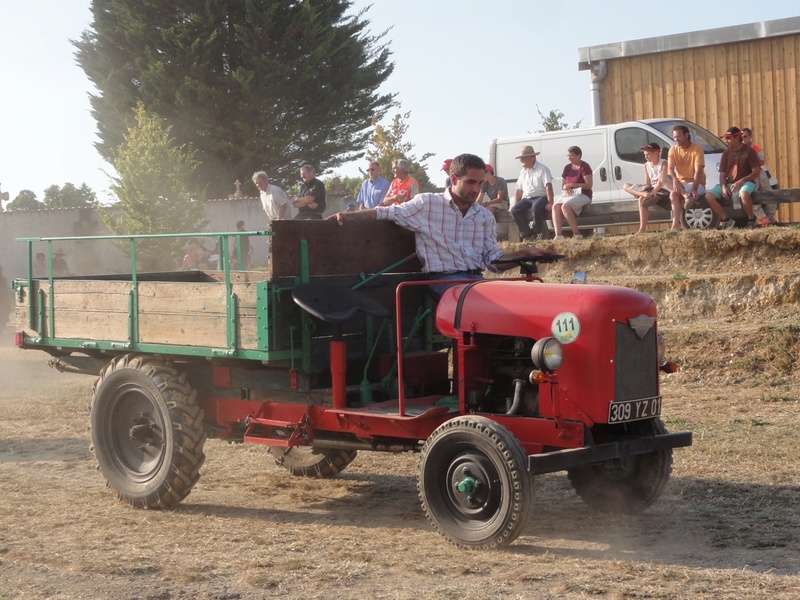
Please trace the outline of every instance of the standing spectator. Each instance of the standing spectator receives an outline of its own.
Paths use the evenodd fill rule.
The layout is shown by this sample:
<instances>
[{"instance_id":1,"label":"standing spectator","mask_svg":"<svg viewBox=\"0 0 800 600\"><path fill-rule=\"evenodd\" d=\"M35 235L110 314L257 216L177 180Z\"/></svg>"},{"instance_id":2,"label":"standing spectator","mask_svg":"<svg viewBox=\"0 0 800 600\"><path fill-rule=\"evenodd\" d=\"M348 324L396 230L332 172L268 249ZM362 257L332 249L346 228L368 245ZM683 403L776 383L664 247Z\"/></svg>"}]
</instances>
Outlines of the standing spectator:
<instances>
[{"instance_id":1,"label":"standing spectator","mask_svg":"<svg viewBox=\"0 0 800 600\"><path fill-rule=\"evenodd\" d=\"M453 160L449 158L444 160L442 165L441 170L446 173L446 179L444 185L445 190L451 186L450 176L449 178L450 171L450 167Z\"/></svg>"},{"instance_id":2,"label":"standing spectator","mask_svg":"<svg viewBox=\"0 0 800 600\"><path fill-rule=\"evenodd\" d=\"M646 233L649 214L649 208L663 199L668 201L671 192L669 184L664 183L667 179L667 160L660 158L661 146L654 142L640 148L644 152L645 158L644 169L645 183L639 184L624 183L624 190L638 199L640 223L637 233Z\"/></svg>"},{"instance_id":3,"label":"standing spectator","mask_svg":"<svg viewBox=\"0 0 800 600\"><path fill-rule=\"evenodd\" d=\"M509 207L508 196L508 188L505 179L495 175L494 167L490 163L486 163L486 169L485 178L481 188L481 192L478 198L478 203L488 209L497 220L497 213L501 210L507 211Z\"/></svg>"},{"instance_id":4,"label":"standing spectator","mask_svg":"<svg viewBox=\"0 0 800 600\"><path fill-rule=\"evenodd\" d=\"M259 190L261 203L269 221L276 220L282 220L286 218L287 208L289 205L289 200L283 190L277 186L270 184L267 172L260 171L253 174L252 179Z\"/></svg>"},{"instance_id":5,"label":"standing spectator","mask_svg":"<svg viewBox=\"0 0 800 600\"><path fill-rule=\"evenodd\" d=\"M777 182L773 186L771 174L766 166L763 152L753 140L752 130L749 128L742 128L742 139L745 145L751 146L756 152L762 169L757 180L759 190L764 190L777 189ZM776 216L780 205L772 200L753 206L755 216L761 220L763 225L774 225L778 223Z\"/></svg>"},{"instance_id":6,"label":"standing spectator","mask_svg":"<svg viewBox=\"0 0 800 600\"><path fill-rule=\"evenodd\" d=\"M46 261L46 254L40 252L35 255L35 261L32 266L33 272L33 277L48 277L48 271Z\"/></svg>"},{"instance_id":7,"label":"standing spectator","mask_svg":"<svg viewBox=\"0 0 800 600\"><path fill-rule=\"evenodd\" d=\"M367 169L368 175L368 179L363 182L356 201L360 210L374 208L382 203L388 191L390 184L388 180L381 176L379 164L376 162L370 162Z\"/></svg>"},{"instance_id":8,"label":"standing spectator","mask_svg":"<svg viewBox=\"0 0 800 600\"><path fill-rule=\"evenodd\" d=\"M395 159L392 164L392 170L395 177L392 182L385 198L381 205L386 206L406 202L416 196L419 192L419 185L416 179L410 175L409 170L410 167L408 161L404 159Z\"/></svg>"},{"instance_id":9,"label":"standing spectator","mask_svg":"<svg viewBox=\"0 0 800 600\"><path fill-rule=\"evenodd\" d=\"M691 135L689 129L684 125L676 125L673 129L673 140L676 144L670 148L668 155L668 175L672 180L671 204L672 210L672 229L677 230L681 229L680 217L684 210L692 209L697 205L699 198L705 194L706 175L704 168L704 150L700 145L691 141ZM728 225L726 220L726 226L732 227L733 221Z\"/></svg>"},{"instance_id":10,"label":"standing spectator","mask_svg":"<svg viewBox=\"0 0 800 600\"><path fill-rule=\"evenodd\" d=\"M720 161L719 174L719 183L706 193L705 198L710 207L720 218L720 226L724 228L730 228L733 220L728 217L720 203L721 199L736 204L738 199L746 213L748 218L747 228L755 228L755 219L751 194L756 190L758 177L761 171L760 161L754 149L743 142L741 129L734 126L728 129L722 138L728 142L729 146L723 153Z\"/></svg>"},{"instance_id":11,"label":"standing spectator","mask_svg":"<svg viewBox=\"0 0 800 600\"><path fill-rule=\"evenodd\" d=\"M523 167L516 183L515 200L511 212L520 233L520 242L537 234L543 239L547 236L546 218L554 203L554 197L551 172L548 167L537 161L536 156L540 153L534 151L533 147L528 145L521 148L521 153L515 158L521 161ZM528 218L528 211L532 211L533 217L533 230Z\"/></svg>"},{"instance_id":12,"label":"standing spectator","mask_svg":"<svg viewBox=\"0 0 800 600\"><path fill-rule=\"evenodd\" d=\"M297 197L292 204L298 210L298 214L293 218L296 220L321 220L326 207L326 191L324 183L320 180L316 178L315 170L313 166L307 164L300 168L300 176L303 182Z\"/></svg>"},{"instance_id":13,"label":"standing spectator","mask_svg":"<svg viewBox=\"0 0 800 600\"><path fill-rule=\"evenodd\" d=\"M230 254L231 264L238 267L237 242L241 250L241 270L248 270L250 267L250 259L252 251L250 244L249 236L238 236L233 238L233 242L232 249ZM236 229L239 233L245 231L245 224L243 220L239 220L236 224Z\"/></svg>"},{"instance_id":14,"label":"standing spectator","mask_svg":"<svg viewBox=\"0 0 800 600\"><path fill-rule=\"evenodd\" d=\"M582 150L577 146L568 147L567 156L569 161L562 173L562 195L554 201L552 212L555 234L554 241L563 240L562 226L565 217L573 233L573 239L582 239L577 222L577 217L585 206L591 203L592 196L593 174L590 165L582 160Z\"/></svg>"},{"instance_id":15,"label":"standing spectator","mask_svg":"<svg viewBox=\"0 0 800 600\"><path fill-rule=\"evenodd\" d=\"M67 264L64 258L65 254L61 248L59 248L53 253L52 264L52 268L53 276L69 276L70 272Z\"/></svg>"}]
</instances>

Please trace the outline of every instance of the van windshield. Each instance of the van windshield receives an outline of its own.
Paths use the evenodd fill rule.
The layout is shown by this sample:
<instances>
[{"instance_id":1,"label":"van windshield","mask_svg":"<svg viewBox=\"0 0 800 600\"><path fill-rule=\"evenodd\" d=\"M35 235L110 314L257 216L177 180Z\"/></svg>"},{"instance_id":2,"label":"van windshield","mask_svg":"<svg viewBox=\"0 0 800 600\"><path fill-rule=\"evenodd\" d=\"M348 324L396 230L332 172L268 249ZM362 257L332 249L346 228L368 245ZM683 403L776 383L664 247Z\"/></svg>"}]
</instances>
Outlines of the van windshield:
<instances>
[{"instance_id":1,"label":"van windshield","mask_svg":"<svg viewBox=\"0 0 800 600\"><path fill-rule=\"evenodd\" d=\"M724 151L728 148L721 139L702 127L692 122L683 120L676 119L648 123L649 125L665 134L668 138L672 139L673 128L677 125L685 125L689 130L691 134L691 140L699 144L703 147L705 153L719 153Z\"/></svg>"}]
</instances>

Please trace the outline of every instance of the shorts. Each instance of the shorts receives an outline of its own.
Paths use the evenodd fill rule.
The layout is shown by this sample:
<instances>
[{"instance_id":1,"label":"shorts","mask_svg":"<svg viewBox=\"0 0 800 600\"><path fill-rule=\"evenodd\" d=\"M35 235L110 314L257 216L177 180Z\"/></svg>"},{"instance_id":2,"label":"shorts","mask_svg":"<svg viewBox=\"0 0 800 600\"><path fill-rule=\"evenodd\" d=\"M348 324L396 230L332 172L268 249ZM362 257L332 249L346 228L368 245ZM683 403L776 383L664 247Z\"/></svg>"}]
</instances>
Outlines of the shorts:
<instances>
[{"instance_id":1,"label":"shorts","mask_svg":"<svg viewBox=\"0 0 800 600\"><path fill-rule=\"evenodd\" d=\"M580 194L569 196L562 195L554 199L554 206L561 204L569 206L574 212L576 216L581 214L582 208L591 203L591 198L584 194Z\"/></svg>"},{"instance_id":2,"label":"shorts","mask_svg":"<svg viewBox=\"0 0 800 600\"><path fill-rule=\"evenodd\" d=\"M748 181L743 184L736 192L731 195L734 200L738 199L740 191L745 191L751 194L756 191L756 183ZM709 190L709 193L713 194L717 199L722 199L722 189L719 183ZM729 191L733 184L725 184Z\"/></svg>"},{"instance_id":3,"label":"shorts","mask_svg":"<svg viewBox=\"0 0 800 600\"><path fill-rule=\"evenodd\" d=\"M683 187L683 195L690 194L693 184L692 182L684 183L680 182ZM698 196L701 196L705 194L705 189L704 185L699 185L697 191Z\"/></svg>"}]
</instances>

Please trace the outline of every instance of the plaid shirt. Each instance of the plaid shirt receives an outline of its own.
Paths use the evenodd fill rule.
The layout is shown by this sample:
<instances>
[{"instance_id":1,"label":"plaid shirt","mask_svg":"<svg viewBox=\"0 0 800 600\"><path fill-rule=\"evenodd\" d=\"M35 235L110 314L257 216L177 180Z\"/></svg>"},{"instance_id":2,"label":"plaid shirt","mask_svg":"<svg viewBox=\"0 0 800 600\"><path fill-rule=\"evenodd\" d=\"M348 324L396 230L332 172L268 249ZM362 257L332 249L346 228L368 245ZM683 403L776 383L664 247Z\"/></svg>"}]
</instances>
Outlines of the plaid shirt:
<instances>
[{"instance_id":1,"label":"plaid shirt","mask_svg":"<svg viewBox=\"0 0 800 600\"><path fill-rule=\"evenodd\" d=\"M377 208L377 219L390 220L400 226L415 232L416 251L425 272L440 272L447 273L477 269L487 269L498 272L490 262L504 254L497 244L495 219L487 209L474 203L470 205L465 216L455 204L449 189L442 193L426 193L417 195L411 200L401 204Z\"/></svg>"}]
</instances>

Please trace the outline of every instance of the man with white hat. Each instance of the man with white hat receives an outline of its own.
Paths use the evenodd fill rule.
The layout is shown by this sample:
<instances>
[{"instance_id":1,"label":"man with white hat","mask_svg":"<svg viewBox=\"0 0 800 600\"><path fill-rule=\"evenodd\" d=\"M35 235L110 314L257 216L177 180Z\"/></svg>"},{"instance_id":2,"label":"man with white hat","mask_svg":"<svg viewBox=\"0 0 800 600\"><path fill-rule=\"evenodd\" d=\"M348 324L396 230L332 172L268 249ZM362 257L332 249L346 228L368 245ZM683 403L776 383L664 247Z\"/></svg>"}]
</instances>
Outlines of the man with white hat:
<instances>
[{"instance_id":1,"label":"man with white hat","mask_svg":"<svg viewBox=\"0 0 800 600\"><path fill-rule=\"evenodd\" d=\"M551 172L547 166L537 161L536 156L540 153L535 151L532 146L526 145L521 148L520 154L514 158L520 160L523 166L516 184L515 199L511 211L520 233L520 240L533 237L537 232L544 240L548 235L546 224L547 213L552 209L554 198ZM528 219L529 209L533 215L533 230Z\"/></svg>"}]
</instances>

